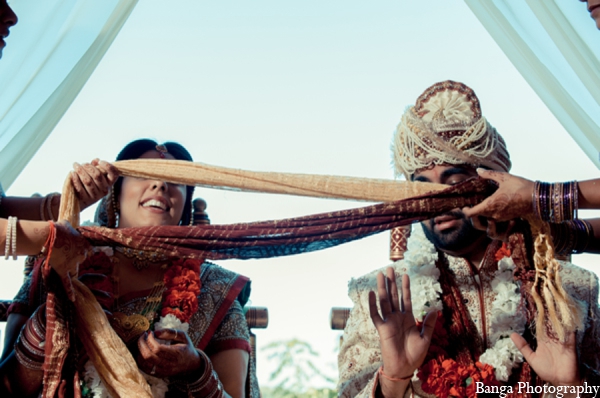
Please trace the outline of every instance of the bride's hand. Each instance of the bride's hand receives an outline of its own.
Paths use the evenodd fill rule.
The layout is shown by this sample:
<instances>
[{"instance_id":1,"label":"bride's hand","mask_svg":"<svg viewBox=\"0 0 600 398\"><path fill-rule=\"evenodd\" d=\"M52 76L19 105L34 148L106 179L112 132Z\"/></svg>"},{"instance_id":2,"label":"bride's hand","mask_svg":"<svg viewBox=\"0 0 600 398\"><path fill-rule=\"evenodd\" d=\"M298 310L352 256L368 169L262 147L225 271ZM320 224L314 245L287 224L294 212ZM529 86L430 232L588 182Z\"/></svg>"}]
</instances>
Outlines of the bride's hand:
<instances>
[{"instance_id":1,"label":"bride's hand","mask_svg":"<svg viewBox=\"0 0 600 398\"><path fill-rule=\"evenodd\" d=\"M81 165L77 163L74 164L74 170L71 174L71 180L80 203L81 211L99 200L108 193L111 186L115 183L119 176L119 172L112 164L95 158L92 162Z\"/></svg>"},{"instance_id":2,"label":"bride's hand","mask_svg":"<svg viewBox=\"0 0 600 398\"><path fill-rule=\"evenodd\" d=\"M534 190L534 182L517 176L502 172L482 169L481 168L476 170L480 177L494 181L498 184L498 188L495 193L477 205L470 208L464 208L463 212L466 217L473 218L480 216L493 219L497 222L507 221L533 213L532 197Z\"/></svg>"},{"instance_id":3,"label":"bride's hand","mask_svg":"<svg viewBox=\"0 0 600 398\"><path fill-rule=\"evenodd\" d=\"M161 378L176 376L184 377L204 368L205 364L186 332L178 331L171 329L165 329L158 331L144 333L138 340L138 345L139 353L136 360L140 369L150 375ZM170 341L170 346L162 343L156 340L158 339Z\"/></svg>"},{"instance_id":4,"label":"bride's hand","mask_svg":"<svg viewBox=\"0 0 600 398\"><path fill-rule=\"evenodd\" d=\"M55 222L56 232L56 236L49 260L49 264L57 273L60 277L64 287L71 300L75 301L74 290L70 279L78 277L78 266L86 257L91 251L92 246L85 238L66 221Z\"/></svg>"}]
</instances>

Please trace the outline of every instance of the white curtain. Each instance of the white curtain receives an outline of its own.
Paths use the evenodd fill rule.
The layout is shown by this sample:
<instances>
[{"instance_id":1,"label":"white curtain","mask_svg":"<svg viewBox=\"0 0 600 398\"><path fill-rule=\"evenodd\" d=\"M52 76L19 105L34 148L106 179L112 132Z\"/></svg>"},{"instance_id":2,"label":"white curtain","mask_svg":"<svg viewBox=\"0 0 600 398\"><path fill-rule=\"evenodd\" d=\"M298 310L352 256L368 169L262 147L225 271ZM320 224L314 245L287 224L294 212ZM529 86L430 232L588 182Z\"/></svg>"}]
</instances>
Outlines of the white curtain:
<instances>
[{"instance_id":1,"label":"white curtain","mask_svg":"<svg viewBox=\"0 0 600 398\"><path fill-rule=\"evenodd\" d=\"M138 0L12 0L10 5L19 17L19 23L12 28L0 64L0 181L6 189L10 186L62 117L98 64L134 8Z\"/></svg>"},{"instance_id":2,"label":"white curtain","mask_svg":"<svg viewBox=\"0 0 600 398\"><path fill-rule=\"evenodd\" d=\"M464 0L517 69L596 166L600 167L600 34L584 3L574 0Z\"/></svg>"}]
</instances>

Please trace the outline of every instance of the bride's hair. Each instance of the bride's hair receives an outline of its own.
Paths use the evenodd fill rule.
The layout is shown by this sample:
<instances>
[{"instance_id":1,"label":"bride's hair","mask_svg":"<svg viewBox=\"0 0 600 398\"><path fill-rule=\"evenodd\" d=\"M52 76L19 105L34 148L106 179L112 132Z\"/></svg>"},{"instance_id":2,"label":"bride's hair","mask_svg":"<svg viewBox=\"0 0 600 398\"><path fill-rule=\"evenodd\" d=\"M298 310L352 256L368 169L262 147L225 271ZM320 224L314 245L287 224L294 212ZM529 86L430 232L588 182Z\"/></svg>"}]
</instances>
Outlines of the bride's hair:
<instances>
[{"instance_id":1,"label":"bride's hair","mask_svg":"<svg viewBox=\"0 0 600 398\"><path fill-rule=\"evenodd\" d=\"M157 147L163 146L168 153L178 160L193 161L192 157L188 151L181 144L174 142L167 142L159 145L155 140L148 139L139 139L129 143L121 150L115 161L138 159L145 153L152 150L157 150ZM96 214L95 221L101 225L111 227L115 227L114 212L112 198L118 198L120 194L123 178L120 176L107 196L103 198L98 207ZM189 225L192 215L192 200L195 186L186 186L186 198L180 223L180 225Z\"/></svg>"}]
</instances>

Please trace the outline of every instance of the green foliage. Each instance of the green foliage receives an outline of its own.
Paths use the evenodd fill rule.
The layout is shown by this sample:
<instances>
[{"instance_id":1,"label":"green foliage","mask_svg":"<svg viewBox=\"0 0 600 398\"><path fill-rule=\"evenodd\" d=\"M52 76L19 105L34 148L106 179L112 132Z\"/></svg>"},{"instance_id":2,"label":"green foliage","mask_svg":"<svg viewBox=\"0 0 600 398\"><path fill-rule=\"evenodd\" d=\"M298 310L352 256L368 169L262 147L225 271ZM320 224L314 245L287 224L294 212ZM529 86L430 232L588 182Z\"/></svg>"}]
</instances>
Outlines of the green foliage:
<instances>
[{"instance_id":1,"label":"green foliage","mask_svg":"<svg viewBox=\"0 0 600 398\"><path fill-rule=\"evenodd\" d=\"M275 383L274 387L261 388L261 392L264 398L328 398L337 396L335 389L328 388L315 389L309 385L314 383L334 385L335 379L323 373L315 364L319 356L308 343L297 339L273 342L262 349L268 352L268 360L277 362L277 367L270 376L269 381Z\"/></svg>"},{"instance_id":2,"label":"green foliage","mask_svg":"<svg viewBox=\"0 0 600 398\"><path fill-rule=\"evenodd\" d=\"M261 388L261 392L262 398L337 398L337 391L333 389L326 388L318 389L310 388L305 391L300 393L278 388L265 387L267 388Z\"/></svg>"}]
</instances>

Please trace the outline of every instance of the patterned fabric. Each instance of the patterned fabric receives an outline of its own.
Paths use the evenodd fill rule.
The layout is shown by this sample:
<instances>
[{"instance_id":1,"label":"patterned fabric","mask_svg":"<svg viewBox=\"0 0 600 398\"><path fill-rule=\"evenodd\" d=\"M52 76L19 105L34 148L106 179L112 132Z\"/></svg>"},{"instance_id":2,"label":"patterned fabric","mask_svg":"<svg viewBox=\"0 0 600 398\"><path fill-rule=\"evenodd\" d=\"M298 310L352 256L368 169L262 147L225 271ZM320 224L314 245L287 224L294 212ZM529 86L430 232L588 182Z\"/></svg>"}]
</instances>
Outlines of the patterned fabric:
<instances>
[{"instance_id":1,"label":"patterned fabric","mask_svg":"<svg viewBox=\"0 0 600 398\"><path fill-rule=\"evenodd\" d=\"M218 352L233 348L239 348L251 353L251 348L249 342L250 338L249 331L244 315L243 310L239 302L235 300L208 343L207 347L204 351L209 355Z\"/></svg>"},{"instance_id":2,"label":"patterned fabric","mask_svg":"<svg viewBox=\"0 0 600 398\"><path fill-rule=\"evenodd\" d=\"M404 200L349 210L284 220L232 225L211 225L191 227L168 226L118 229L83 227L79 228L80 232L97 246L114 246L119 245L141 250L152 251L174 257L221 259L228 258L261 258L315 251L360 238L398 226L433 217L453 209L476 204L495 190L486 180L472 179L438 192ZM90 311L79 312L80 321L92 328L82 336L85 342L99 352L109 350L115 354L126 347L118 344L107 348L105 342L94 340L108 337L93 328L100 326L92 320L103 315L94 313L94 306ZM215 316L215 320L225 316L227 306L221 306ZM211 328L217 328L216 322L211 324L203 338L214 332ZM50 234L50 254L56 231ZM113 369L109 363L107 371L119 373L122 369ZM49 274L50 267L45 265L42 269L45 276ZM201 340L198 346L203 347L208 341ZM57 373L57 368L48 368L49 372ZM136 366L127 362L127 367Z\"/></svg>"},{"instance_id":3,"label":"patterned fabric","mask_svg":"<svg viewBox=\"0 0 600 398\"><path fill-rule=\"evenodd\" d=\"M377 370L382 363L378 334L369 316L368 292L377 289L376 276L381 269L349 282L349 295L354 304L344 332L343 342L338 361L340 376L338 388L341 397L373 397L378 383ZM585 333L577 333L580 361L593 369L600 369L600 327L597 320L600 315L598 304L598 280L595 274L569 263L561 263L561 277L568 293L572 295L585 310ZM465 259L447 256L450 271L455 275L456 282L467 305L470 317L476 327L480 337L484 336L483 323L484 318L486 327L485 333L489 336L489 314L494 297L490 283L494 277L495 261L483 261L479 273L484 292L483 300L480 300L477 283ZM412 386L404 396L431 397L420 389L420 381L411 381ZM406 270L402 260L392 264L398 279ZM479 342L484 341L479 337Z\"/></svg>"},{"instance_id":4,"label":"patterned fabric","mask_svg":"<svg viewBox=\"0 0 600 398\"><path fill-rule=\"evenodd\" d=\"M353 209L282 220L226 225L201 225L192 227L166 226L115 229L99 227L79 227L78 230L96 246L123 246L141 250L152 251L175 257L218 259L237 258L241 259L274 257L316 251L368 236L399 226L435 217L453 209L477 204L492 193L495 189L488 181L476 178L468 180L444 190L413 198Z\"/></svg>"},{"instance_id":5,"label":"patterned fabric","mask_svg":"<svg viewBox=\"0 0 600 398\"><path fill-rule=\"evenodd\" d=\"M240 303L236 300L226 300L228 295L222 293L229 291L237 279L237 275L212 263L203 263L201 277L202 289L198 297L199 309L190 320L190 329L188 333L195 346L210 354L222 351L222 347L226 347L223 341L233 341L238 345L234 347L250 352L249 332ZM115 312L120 312L126 315L140 314L146 302L146 292L141 292L134 298L128 295L129 300L112 309ZM205 336L212 323L218 323L214 333L207 336L211 344L200 347L201 340L206 340ZM225 314L220 322L214 322L215 315L221 308L225 306ZM213 342L222 344L213 347Z\"/></svg>"},{"instance_id":6,"label":"patterned fabric","mask_svg":"<svg viewBox=\"0 0 600 398\"><path fill-rule=\"evenodd\" d=\"M236 297L247 283L248 279L211 263L204 263L201 268L201 278L202 289L198 297L199 309L191 318L189 334L192 341L198 348L204 350L209 355L229 349L241 349L251 354L249 331L242 308ZM40 284L31 290L31 278L29 278L18 293L11 308L12 312L29 316L43 300L36 299L32 302L33 297L42 297ZM128 315L140 312L145 303L144 291L136 296L129 295L127 301L112 309ZM249 372L247 376L247 396L251 398L259 397L259 388L254 368L249 363ZM177 397L172 394L168 397Z\"/></svg>"}]
</instances>

